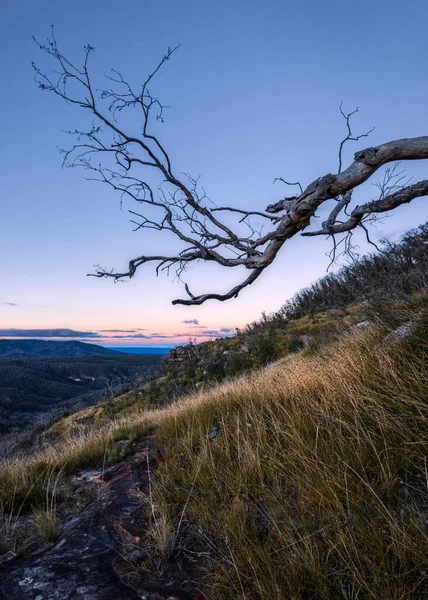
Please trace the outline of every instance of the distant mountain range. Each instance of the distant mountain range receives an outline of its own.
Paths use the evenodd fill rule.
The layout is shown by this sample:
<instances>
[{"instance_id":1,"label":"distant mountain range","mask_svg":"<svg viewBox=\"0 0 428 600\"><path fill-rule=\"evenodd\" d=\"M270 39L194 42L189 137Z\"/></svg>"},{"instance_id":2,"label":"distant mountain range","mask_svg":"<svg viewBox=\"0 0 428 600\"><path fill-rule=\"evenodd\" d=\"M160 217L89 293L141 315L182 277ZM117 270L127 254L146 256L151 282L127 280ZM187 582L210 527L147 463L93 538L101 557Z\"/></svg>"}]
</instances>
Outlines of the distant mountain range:
<instances>
[{"instance_id":1,"label":"distant mountain range","mask_svg":"<svg viewBox=\"0 0 428 600\"><path fill-rule=\"evenodd\" d=\"M59 357L109 356L124 356L120 351L109 349L93 344L85 343L77 341L50 341L27 339L22 340L0 340L0 358L36 358Z\"/></svg>"}]
</instances>

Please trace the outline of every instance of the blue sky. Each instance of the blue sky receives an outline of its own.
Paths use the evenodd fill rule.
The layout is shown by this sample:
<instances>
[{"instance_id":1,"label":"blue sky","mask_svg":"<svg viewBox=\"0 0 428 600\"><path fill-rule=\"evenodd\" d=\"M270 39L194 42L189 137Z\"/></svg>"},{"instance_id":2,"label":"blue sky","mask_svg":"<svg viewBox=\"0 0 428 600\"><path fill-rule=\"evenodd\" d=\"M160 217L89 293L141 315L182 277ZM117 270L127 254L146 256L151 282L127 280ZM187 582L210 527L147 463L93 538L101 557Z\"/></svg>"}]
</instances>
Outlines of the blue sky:
<instances>
[{"instance_id":1,"label":"blue sky","mask_svg":"<svg viewBox=\"0 0 428 600\"><path fill-rule=\"evenodd\" d=\"M96 264L122 269L132 256L173 244L153 233L132 233L126 204L121 211L118 198L107 189L84 180L82 171L62 169L57 147L68 144L63 131L84 125L84 114L36 88L31 67L33 60L48 68L30 36L45 39L53 22L60 46L77 61L86 42L96 47L91 69L100 76L114 67L138 85L170 46L181 43L181 47L156 80L154 91L170 108L158 131L178 170L200 176L209 196L219 205L231 204L260 210L285 194L272 179L280 176L306 185L317 177L337 169L337 149L345 129L337 108L342 100L346 109L360 108L354 126L361 131L376 127L369 140L347 149L346 163L359 148L403 137L424 135L427 129L428 55L426 48L427 3L419 0L402 3L387 1L348 3L332 1L281 2L133 0L121 4L110 0L72 3L18 0L4 7L0 34L2 96L1 197L0 252L3 259L0 298L0 329L65 329L92 333L102 342L112 338L117 343L165 344L185 338L220 335L257 318L262 311L275 311L293 293L325 273L329 244L323 239L294 239L286 245L274 265L236 300L221 304L212 302L199 307L172 307L170 301L183 295L179 284L165 277L156 278L150 268L142 269L132 282L120 284L86 277ZM427 219L426 198L399 209L374 232L374 239L387 235L394 238ZM199 265L187 277L195 292L227 291L242 273ZM426 178L426 161L408 166L408 174ZM367 182L358 193L357 201L373 197L373 187Z\"/></svg>"}]
</instances>

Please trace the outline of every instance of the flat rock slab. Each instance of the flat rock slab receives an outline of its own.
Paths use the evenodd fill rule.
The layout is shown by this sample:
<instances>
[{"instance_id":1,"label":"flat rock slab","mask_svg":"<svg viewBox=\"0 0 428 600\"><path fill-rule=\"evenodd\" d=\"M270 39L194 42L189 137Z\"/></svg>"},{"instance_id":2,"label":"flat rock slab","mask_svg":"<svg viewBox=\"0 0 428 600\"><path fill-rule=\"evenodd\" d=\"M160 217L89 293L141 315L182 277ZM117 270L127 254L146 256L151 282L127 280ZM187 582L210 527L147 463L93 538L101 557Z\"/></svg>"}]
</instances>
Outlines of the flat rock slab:
<instances>
[{"instance_id":1,"label":"flat rock slab","mask_svg":"<svg viewBox=\"0 0 428 600\"><path fill-rule=\"evenodd\" d=\"M95 498L84 510L65 525L60 540L47 549L27 557L12 560L0 566L0 600L136 600L142 597L122 581L117 566L118 562L127 563L127 557L137 550L135 531L141 531L143 493L139 490L144 483L144 470L140 464L149 450L147 441L137 449L133 457L103 472L89 471L81 473L74 477L74 487L79 486Z\"/></svg>"},{"instance_id":2,"label":"flat rock slab","mask_svg":"<svg viewBox=\"0 0 428 600\"><path fill-rule=\"evenodd\" d=\"M9 573L0 571L0 600L108 600L135 600L140 597L121 581L113 566L119 541L107 530L100 509L93 509L87 514L57 543L49 549L40 554L8 563Z\"/></svg>"}]
</instances>

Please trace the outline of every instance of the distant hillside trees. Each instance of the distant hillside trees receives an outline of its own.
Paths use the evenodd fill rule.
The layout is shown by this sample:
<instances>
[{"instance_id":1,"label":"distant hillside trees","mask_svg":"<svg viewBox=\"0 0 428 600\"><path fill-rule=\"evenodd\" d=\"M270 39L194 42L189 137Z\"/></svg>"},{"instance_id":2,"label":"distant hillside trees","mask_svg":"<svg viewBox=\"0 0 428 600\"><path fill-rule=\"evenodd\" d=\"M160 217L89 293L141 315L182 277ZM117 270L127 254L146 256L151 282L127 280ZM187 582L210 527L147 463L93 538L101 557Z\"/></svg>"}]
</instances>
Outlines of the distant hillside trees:
<instances>
[{"instance_id":1,"label":"distant hillside trees","mask_svg":"<svg viewBox=\"0 0 428 600\"><path fill-rule=\"evenodd\" d=\"M255 332L273 324L284 322L332 309L342 309L354 303L370 302L371 306L381 304L388 305L388 301L392 300L396 303L400 300L408 302L414 293L426 294L428 285L428 224L424 224L404 235L400 241L395 243L384 240L380 251L352 261L349 265L342 267L338 272L329 274L297 293L281 307L279 311L271 315L264 314L261 320L247 326L246 332Z\"/></svg>"},{"instance_id":2,"label":"distant hillside trees","mask_svg":"<svg viewBox=\"0 0 428 600\"><path fill-rule=\"evenodd\" d=\"M0 437L7 433L21 430L39 421L48 421L62 414L67 410L74 410L77 405L84 406L93 404L109 396L159 376L161 372L162 355L128 355L117 352L117 356L99 356L28 358L0 358Z\"/></svg>"}]
</instances>

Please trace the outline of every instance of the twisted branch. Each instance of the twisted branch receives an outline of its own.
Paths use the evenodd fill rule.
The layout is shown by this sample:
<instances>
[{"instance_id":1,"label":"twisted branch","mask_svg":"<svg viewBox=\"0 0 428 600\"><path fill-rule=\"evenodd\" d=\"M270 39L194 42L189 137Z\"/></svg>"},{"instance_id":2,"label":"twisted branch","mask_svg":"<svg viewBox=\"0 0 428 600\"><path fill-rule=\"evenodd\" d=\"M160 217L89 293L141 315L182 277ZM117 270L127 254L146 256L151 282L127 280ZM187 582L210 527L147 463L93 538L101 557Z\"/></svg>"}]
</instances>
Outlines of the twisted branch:
<instances>
[{"instance_id":1,"label":"twisted branch","mask_svg":"<svg viewBox=\"0 0 428 600\"><path fill-rule=\"evenodd\" d=\"M299 194L281 199L260 211L248 210L244 207L216 206L208 197L196 178L176 175L172 158L152 129L153 122L163 122L166 108L149 90L155 76L179 47L170 48L138 90L134 90L121 74L113 69L108 79L112 88L98 90L94 88L89 70L89 61L93 48L89 44L84 47L83 66L78 68L60 52L53 30L46 44L37 43L41 51L57 64L50 77L33 64L39 88L52 93L69 103L85 110L96 120L88 131L76 130L68 132L76 139L69 149L62 151L64 167L82 167L90 173L88 178L107 185L120 194L121 199L128 198L140 205L138 210L130 210L135 230L151 229L174 236L185 247L175 255L141 255L129 261L127 270L119 272L98 267L92 276L117 280L133 277L142 265L154 262L156 273L173 270L180 280L191 262L199 261L214 262L225 267L245 266L251 273L225 294L211 293L194 295L185 283L188 298L174 300L173 304L198 305L212 299L223 301L237 297L241 290L252 284L275 259L283 244L300 232L307 236L326 235L334 239L334 251L341 242L336 242L334 235L351 232L357 227L362 227L367 235L366 220L428 194L428 181L404 185L402 175L393 167L380 189L380 197L348 211L352 201L352 191L366 181L383 165L396 161L428 159L428 136L397 140L357 152L351 165L343 171L342 151L345 143L366 137L370 132L355 137L351 131L350 120L355 111L347 114L340 110L347 124L347 135L340 144L338 173L324 175L303 189L300 183L289 182L282 178L275 179L299 189ZM120 125L121 112L136 107L142 115L143 127L135 133ZM334 199L336 203L320 230L305 232L321 204ZM253 217L262 218L271 228L263 234L252 222ZM149 182L144 174L145 170L158 177L158 183ZM222 219L226 212L233 221L232 225ZM350 252L350 237L343 242ZM339 220L342 213L346 216L346 220Z\"/></svg>"}]
</instances>

